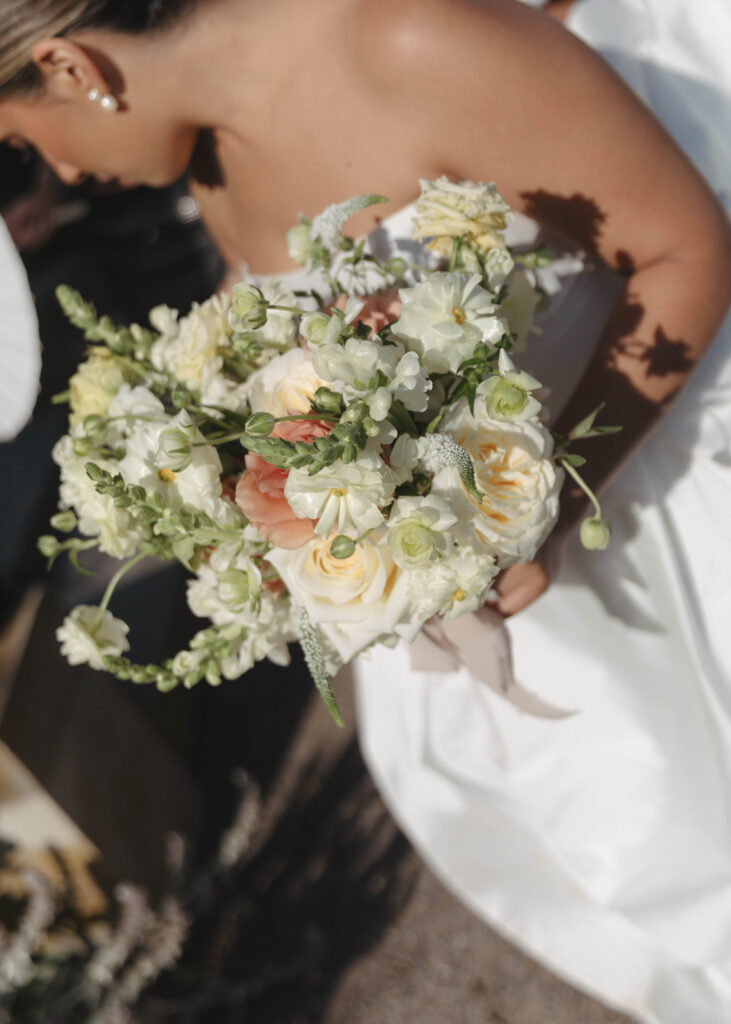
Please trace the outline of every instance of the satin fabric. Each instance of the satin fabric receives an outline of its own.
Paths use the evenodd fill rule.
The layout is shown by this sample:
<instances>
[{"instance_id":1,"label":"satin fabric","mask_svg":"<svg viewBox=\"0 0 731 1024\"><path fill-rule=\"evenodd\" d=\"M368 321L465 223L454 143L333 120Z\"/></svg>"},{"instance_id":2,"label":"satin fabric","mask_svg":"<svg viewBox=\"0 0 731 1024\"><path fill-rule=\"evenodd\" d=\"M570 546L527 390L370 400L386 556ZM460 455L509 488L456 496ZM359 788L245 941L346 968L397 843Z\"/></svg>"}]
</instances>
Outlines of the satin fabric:
<instances>
[{"instance_id":1,"label":"satin fabric","mask_svg":"<svg viewBox=\"0 0 731 1024\"><path fill-rule=\"evenodd\" d=\"M526 715L462 669L452 673L414 671L407 648L379 649L356 663L359 728L365 758L393 814L433 870L476 913L562 977L645 1024L720 1024L731 1021L731 370L731 319L727 321L707 357L668 416L614 482L603 502L615 534L608 552L590 554L571 542L558 578L544 598L510 622L517 679L542 699L579 713L556 721ZM726 202L731 181L731 6L724 0L583 0L570 15L569 27L606 56L664 122ZM564 283L522 363L554 389L550 400L560 407L589 359L617 292L617 280L599 268L566 266L559 275ZM398 216L385 223L394 246L409 228ZM518 217L512 231L530 230Z\"/></svg>"},{"instance_id":2,"label":"satin fabric","mask_svg":"<svg viewBox=\"0 0 731 1024\"><path fill-rule=\"evenodd\" d=\"M41 351L35 307L23 264L14 246L4 222L0 220L0 442L8 441L18 433L30 418L39 391L41 360Z\"/></svg>"}]
</instances>

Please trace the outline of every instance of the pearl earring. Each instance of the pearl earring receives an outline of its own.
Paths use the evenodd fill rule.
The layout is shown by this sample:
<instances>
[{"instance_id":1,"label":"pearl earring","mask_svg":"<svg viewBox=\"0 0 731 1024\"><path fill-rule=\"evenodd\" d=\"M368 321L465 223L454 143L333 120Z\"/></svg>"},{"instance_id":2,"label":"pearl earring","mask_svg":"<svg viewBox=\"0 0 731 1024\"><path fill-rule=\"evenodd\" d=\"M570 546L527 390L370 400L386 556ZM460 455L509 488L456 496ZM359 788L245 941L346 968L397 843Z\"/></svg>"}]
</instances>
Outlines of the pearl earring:
<instances>
[{"instance_id":1,"label":"pearl earring","mask_svg":"<svg viewBox=\"0 0 731 1024\"><path fill-rule=\"evenodd\" d=\"M102 93L98 88L94 87L88 91L87 98L94 103L98 103L103 110L108 113L115 113L119 108L119 104L116 98L110 93Z\"/></svg>"}]
</instances>

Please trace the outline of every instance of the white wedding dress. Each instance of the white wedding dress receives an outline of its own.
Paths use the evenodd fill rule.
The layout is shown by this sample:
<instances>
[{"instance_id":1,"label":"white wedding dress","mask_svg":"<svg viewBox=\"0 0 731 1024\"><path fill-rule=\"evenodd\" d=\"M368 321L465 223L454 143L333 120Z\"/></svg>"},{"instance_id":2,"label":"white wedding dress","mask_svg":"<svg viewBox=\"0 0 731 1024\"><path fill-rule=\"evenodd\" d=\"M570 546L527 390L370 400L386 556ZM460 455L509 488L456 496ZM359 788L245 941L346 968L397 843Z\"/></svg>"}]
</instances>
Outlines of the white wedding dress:
<instances>
[{"instance_id":1,"label":"white wedding dress","mask_svg":"<svg viewBox=\"0 0 731 1024\"><path fill-rule=\"evenodd\" d=\"M572 543L555 585L533 607L510 621L517 680L546 700L577 712L561 720L544 720L523 713L462 670L451 674L412 670L409 648L381 649L356 664L360 737L366 760L397 821L438 876L474 911L550 969L598 998L648 1024L720 1024L731 1021L731 355L729 322L668 417L613 484L603 500L615 537L607 553L589 553ZM606 56L672 131L720 195L731 186L731 0L584 0L573 10L568 26ZM606 271L588 269L568 276L524 361L562 399L586 362L617 290ZM391 245L408 236L408 209L381 226Z\"/></svg>"}]
</instances>

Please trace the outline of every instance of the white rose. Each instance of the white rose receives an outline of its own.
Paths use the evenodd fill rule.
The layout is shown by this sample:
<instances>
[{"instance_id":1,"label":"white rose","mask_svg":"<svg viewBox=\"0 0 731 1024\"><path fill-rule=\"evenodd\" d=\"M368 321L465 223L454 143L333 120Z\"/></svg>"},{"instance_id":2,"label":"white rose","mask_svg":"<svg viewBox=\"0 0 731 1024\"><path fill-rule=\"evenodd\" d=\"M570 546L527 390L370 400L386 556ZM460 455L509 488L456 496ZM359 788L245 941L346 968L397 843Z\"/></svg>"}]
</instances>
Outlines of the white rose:
<instances>
[{"instance_id":1,"label":"white rose","mask_svg":"<svg viewBox=\"0 0 731 1024\"><path fill-rule=\"evenodd\" d=\"M376 452L363 451L353 463L336 462L312 475L305 469L292 469L289 473L284 491L285 496L297 517L320 520L314 530L321 536L328 537L333 530L355 539L366 531L379 526L385 521L379 507L386 505L393 494L396 483L394 475Z\"/></svg>"},{"instance_id":2,"label":"white rose","mask_svg":"<svg viewBox=\"0 0 731 1024\"><path fill-rule=\"evenodd\" d=\"M107 609L101 614L98 607L81 605L73 609L56 632L57 639L61 645L61 652L71 665L89 664L93 669L104 670L103 659L108 656L117 657L129 650L129 644L126 638L129 628L124 622L115 618Z\"/></svg>"},{"instance_id":3,"label":"white rose","mask_svg":"<svg viewBox=\"0 0 731 1024\"><path fill-rule=\"evenodd\" d=\"M246 384L246 390L253 413L265 412L277 417L309 413L315 392L327 384L316 372L313 365L312 356L306 349L294 348L282 355L276 357L250 376Z\"/></svg>"},{"instance_id":4,"label":"white rose","mask_svg":"<svg viewBox=\"0 0 731 1024\"><path fill-rule=\"evenodd\" d=\"M432 493L445 495L458 516L462 542L474 545L481 541L490 553L494 553L501 567L533 558L555 524L559 508L559 493L564 474L554 464L551 458L553 443L550 433L540 423L491 420L486 413L471 415L467 401L461 398L442 420L442 428L470 454L473 460L477 486L484 496L480 504L466 491L454 467L439 469L432 482Z\"/></svg>"},{"instance_id":5,"label":"white rose","mask_svg":"<svg viewBox=\"0 0 731 1024\"><path fill-rule=\"evenodd\" d=\"M395 563L384 540L373 535L356 545L354 553L348 559L335 559L330 552L330 539L317 537L296 551L272 550L266 556L279 572L296 604L305 608L312 624L317 626L345 663L374 643L391 640L397 635L412 639L421 625L413 620L407 577Z\"/></svg>"},{"instance_id":6,"label":"white rose","mask_svg":"<svg viewBox=\"0 0 731 1024\"><path fill-rule=\"evenodd\" d=\"M472 356L475 346L482 341L491 346L498 342L506 331L506 324L497 316L492 297L480 284L481 276L436 272L416 286L399 290L404 305L400 317L392 327L392 334L403 342L407 348L418 353L428 373L456 372L460 364Z\"/></svg>"},{"instance_id":7,"label":"white rose","mask_svg":"<svg viewBox=\"0 0 731 1024\"><path fill-rule=\"evenodd\" d=\"M505 241L502 233L506 226L506 215L511 209L497 191L494 184L453 183L444 176L434 181L420 180L421 196L415 203L413 236L418 242L431 237L430 248L446 258L452 252L452 237L464 237L469 245L487 252L494 247L505 247Z\"/></svg>"}]
</instances>

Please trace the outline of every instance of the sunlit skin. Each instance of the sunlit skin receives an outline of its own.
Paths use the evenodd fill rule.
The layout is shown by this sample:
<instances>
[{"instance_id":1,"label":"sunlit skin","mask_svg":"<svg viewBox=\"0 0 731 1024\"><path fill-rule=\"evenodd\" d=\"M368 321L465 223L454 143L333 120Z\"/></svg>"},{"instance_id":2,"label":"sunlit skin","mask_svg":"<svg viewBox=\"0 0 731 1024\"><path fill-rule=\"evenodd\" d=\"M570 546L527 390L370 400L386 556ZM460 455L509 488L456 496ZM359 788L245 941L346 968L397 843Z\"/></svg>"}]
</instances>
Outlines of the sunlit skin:
<instances>
[{"instance_id":1,"label":"sunlit skin","mask_svg":"<svg viewBox=\"0 0 731 1024\"><path fill-rule=\"evenodd\" d=\"M0 105L0 135L33 144L67 182L89 175L160 186L176 179L188 164L201 129L211 129L224 184L195 188L209 227L233 268L242 260L261 273L290 270L283 234L301 212L312 216L331 201L374 190L390 197L389 205L362 212L349 226L357 234L372 229L376 219L412 201L418 178L448 174L452 179L493 180L510 203L626 274L627 283L592 364L557 426L565 431L604 400L603 422L624 424L623 433L593 443L587 475L594 486L602 486L653 425L714 336L731 297L731 247L728 224L707 187L653 119L597 57L546 14L509 0L304 0L208 0L170 33L137 37L91 30L63 40L43 40L32 51L46 85L40 97L5 100ZM512 615L540 595L550 580L539 561L505 571L498 584L500 611ZM584 499L568 494L553 543L559 543L583 516ZM86 98L91 87L113 92L121 106L110 115ZM658 354L679 352L657 373Z\"/></svg>"}]
</instances>

